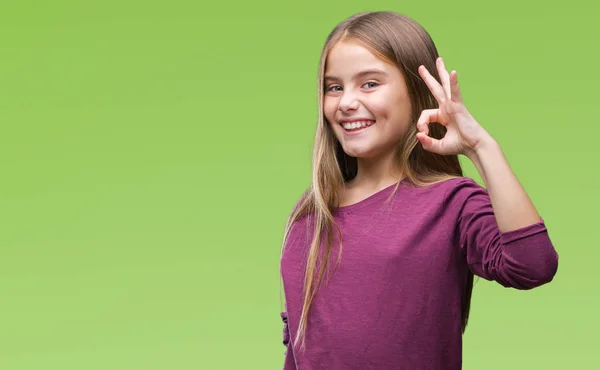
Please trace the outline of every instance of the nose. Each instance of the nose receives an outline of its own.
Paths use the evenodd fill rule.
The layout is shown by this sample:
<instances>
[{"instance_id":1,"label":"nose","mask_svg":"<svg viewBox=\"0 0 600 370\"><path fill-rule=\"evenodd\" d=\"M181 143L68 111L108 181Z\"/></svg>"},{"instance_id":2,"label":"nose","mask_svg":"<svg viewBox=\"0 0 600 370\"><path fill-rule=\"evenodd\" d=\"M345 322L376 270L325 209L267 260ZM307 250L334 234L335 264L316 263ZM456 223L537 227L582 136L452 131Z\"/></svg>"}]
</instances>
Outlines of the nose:
<instances>
[{"instance_id":1,"label":"nose","mask_svg":"<svg viewBox=\"0 0 600 370\"><path fill-rule=\"evenodd\" d=\"M358 109L359 103L356 94L352 92L347 90L348 91L344 91L339 103L338 108L341 112L346 112L356 110Z\"/></svg>"}]
</instances>

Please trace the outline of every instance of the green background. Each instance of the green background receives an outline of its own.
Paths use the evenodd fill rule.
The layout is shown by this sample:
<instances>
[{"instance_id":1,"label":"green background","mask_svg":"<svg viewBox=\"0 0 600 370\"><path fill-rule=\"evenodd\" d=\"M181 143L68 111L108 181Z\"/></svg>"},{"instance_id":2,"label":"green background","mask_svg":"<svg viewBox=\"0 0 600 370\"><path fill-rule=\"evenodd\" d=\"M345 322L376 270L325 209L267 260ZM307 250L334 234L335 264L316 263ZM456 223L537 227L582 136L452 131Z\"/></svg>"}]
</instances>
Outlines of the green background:
<instances>
[{"instance_id":1,"label":"green background","mask_svg":"<svg viewBox=\"0 0 600 370\"><path fill-rule=\"evenodd\" d=\"M466 106L500 144L546 222L560 257L559 271L552 283L526 293L481 280L475 284L471 321L465 338L464 369L591 369L600 364L597 355L599 326L597 212L598 206L598 64L597 37L600 32L592 2L505 1L499 4L476 1L317 1L293 2L103 1L57 1L3 1L0 6L0 304L0 370L88 370L281 369L283 362L278 265L284 222L298 196L310 182L311 150L316 120L316 71L323 40L336 23L354 13L367 10L396 10L417 19L431 33L449 69L457 69ZM463 161L467 175L481 180L471 164Z\"/></svg>"}]
</instances>

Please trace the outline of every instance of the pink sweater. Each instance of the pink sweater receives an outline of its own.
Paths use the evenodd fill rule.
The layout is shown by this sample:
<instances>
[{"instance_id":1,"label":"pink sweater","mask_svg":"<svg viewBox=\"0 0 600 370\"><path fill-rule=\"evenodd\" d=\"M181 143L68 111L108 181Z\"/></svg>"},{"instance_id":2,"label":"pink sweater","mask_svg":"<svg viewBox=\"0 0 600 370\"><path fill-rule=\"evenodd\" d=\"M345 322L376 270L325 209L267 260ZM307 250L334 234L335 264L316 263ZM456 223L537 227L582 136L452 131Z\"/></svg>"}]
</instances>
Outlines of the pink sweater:
<instances>
[{"instance_id":1,"label":"pink sweater","mask_svg":"<svg viewBox=\"0 0 600 370\"><path fill-rule=\"evenodd\" d=\"M386 200L395 186L389 187L353 205L342 207L336 211L335 218L343 233L342 259L340 265L316 296L309 315L305 353L300 353L290 345L297 331L302 305L302 288L306 254L312 234L309 221L305 216L295 224L283 252L281 263L287 310L281 314L284 325L283 342L286 347L284 370L298 369L302 370L321 369L326 370L405 369L452 370L462 368L461 304L468 270L487 280L493 280L504 286L519 289L531 289L551 281L557 271L558 257L543 221L517 230L501 233L498 228L487 191L470 178L449 180L422 188L413 188L403 181L390 207L386 208ZM334 237L334 247L331 258L332 263L337 259L338 239Z\"/></svg>"}]
</instances>

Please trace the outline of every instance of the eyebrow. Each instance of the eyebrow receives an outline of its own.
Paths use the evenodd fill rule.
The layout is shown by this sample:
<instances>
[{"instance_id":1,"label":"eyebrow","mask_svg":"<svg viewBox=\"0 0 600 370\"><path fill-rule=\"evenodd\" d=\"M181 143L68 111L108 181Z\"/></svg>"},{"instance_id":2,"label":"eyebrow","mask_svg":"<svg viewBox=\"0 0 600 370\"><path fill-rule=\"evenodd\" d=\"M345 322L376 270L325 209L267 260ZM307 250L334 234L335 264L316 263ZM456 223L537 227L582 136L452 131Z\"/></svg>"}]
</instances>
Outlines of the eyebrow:
<instances>
[{"instance_id":1,"label":"eyebrow","mask_svg":"<svg viewBox=\"0 0 600 370\"><path fill-rule=\"evenodd\" d=\"M368 69L370 70L366 70L356 73L353 77L354 79L363 77L367 75L386 75L386 74L383 70L377 69ZM341 79L337 77L331 75L327 75L324 77L324 81L335 80L333 81L338 81Z\"/></svg>"}]
</instances>

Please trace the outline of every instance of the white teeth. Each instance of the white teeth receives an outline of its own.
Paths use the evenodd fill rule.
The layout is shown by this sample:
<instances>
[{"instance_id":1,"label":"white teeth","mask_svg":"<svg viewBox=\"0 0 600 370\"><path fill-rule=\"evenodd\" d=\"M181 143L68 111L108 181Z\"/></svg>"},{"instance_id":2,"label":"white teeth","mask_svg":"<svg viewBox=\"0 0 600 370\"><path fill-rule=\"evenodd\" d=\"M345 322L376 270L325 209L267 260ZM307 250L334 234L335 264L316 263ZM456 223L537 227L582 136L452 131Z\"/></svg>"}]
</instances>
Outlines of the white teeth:
<instances>
[{"instance_id":1,"label":"white teeth","mask_svg":"<svg viewBox=\"0 0 600 370\"><path fill-rule=\"evenodd\" d=\"M349 130L355 129L358 128L363 128L371 125L374 123L371 121L359 121L361 122L345 123L343 125L344 129Z\"/></svg>"}]
</instances>

